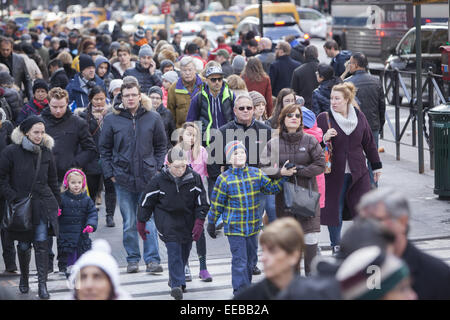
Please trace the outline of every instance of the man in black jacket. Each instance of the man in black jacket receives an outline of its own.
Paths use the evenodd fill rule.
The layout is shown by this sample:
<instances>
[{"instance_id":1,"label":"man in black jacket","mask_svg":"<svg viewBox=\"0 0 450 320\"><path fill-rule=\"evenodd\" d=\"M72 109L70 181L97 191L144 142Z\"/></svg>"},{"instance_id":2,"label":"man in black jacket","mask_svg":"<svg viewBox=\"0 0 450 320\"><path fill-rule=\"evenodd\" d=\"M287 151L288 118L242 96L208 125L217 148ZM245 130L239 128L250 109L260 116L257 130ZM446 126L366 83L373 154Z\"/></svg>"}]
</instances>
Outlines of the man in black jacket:
<instances>
[{"instance_id":1,"label":"man in black jacket","mask_svg":"<svg viewBox=\"0 0 450 320\"><path fill-rule=\"evenodd\" d=\"M290 57L291 47L286 41L279 41L276 46L275 51L276 55L276 59L270 66L269 76L271 81L272 87L272 92L273 96L277 97L279 92L284 88L289 88L291 83L292 75L295 69L300 66L300 63L294 60Z\"/></svg>"},{"instance_id":2,"label":"man in black jacket","mask_svg":"<svg viewBox=\"0 0 450 320\"><path fill-rule=\"evenodd\" d=\"M50 89L57 87L64 89L66 88L69 82L69 79L63 67L63 64L61 60L57 59L52 59L54 60L51 60L48 66L50 77L49 82L50 80Z\"/></svg>"},{"instance_id":3,"label":"man in black jacket","mask_svg":"<svg viewBox=\"0 0 450 320\"><path fill-rule=\"evenodd\" d=\"M350 58L351 52L347 50L339 50L339 46L335 40L327 40L323 46L327 56L332 59L330 63L334 70L336 76L340 77L344 72L346 68L345 64Z\"/></svg>"},{"instance_id":4,"label":"man in black jacket","mask_svg":"<svg viewBox=\"0 0 450 320\"><path fill-rule=\"evenodd\" d=\"M411 213L409 204L406 197L392 189L387 188L372 190L361 198L359 206L359 215L364 218L374 219L380 221L384 227L396 235L393 245L394 249L394 254L404 260L408 265L413 283L412 288L417 294L419 300L450 300L450 267L442 261L418 249L412 242L408 240L409 222Z\"/></svg>"},{"instance_id":5,"label":"man in black jacket","mask_svg":"<svg viewBox=\"0 0 450 320\"><path fill-rule=\"evenodd\" d=\"M142 200L143 193L151 180L161 169L164 163L164 158L167 151L167 141L164 126L160 115L153 110L149 99L142 100L140 86L136 79L132 79L136 81L125 81L121 88L121 103L114 105L112 113L105 116L99 142L100 159L105 180L110 179L114 182L118 201L123 219L123 244L127 254L127 273L135 273L139 271L139 262L141 258L137 228L137 213L138 205ZM147 222L146 228L150 231L150 236L144 242L144 260L147 266L147 272L155 273L163 271L160 261L157 233L153 218ZM120 101L117 96L115 101Z\"/></svg>"},{"instance_id":6,"label":"man in black jacket","mask_svg":"<svg viewBox=\"0 0 450 320\"><path fill-rule=\"evenodd\" d=\"M384 91L379 77L371 75L367 72L368 61L366 57L363 53L358 52L353 54L350 59L349 66L350 71L353 75L345 80L354 84L357 89L356 97L359 103L361 110L366 117L371 128L375 142L378 148L379 134L383 127L385 122L385 113L386 109ZM369 163L369 171L372 185L378 186L373 179L373 173Z\"/></svg>"},{"instance_id":7,"label":"man in black jacket","mask_svg":"<svg viewBox=\"0 0 450 320\"><path fill-rule=\"evenodd\" d=\"M316 72L317 72L319 63L318 56L318 51L317 47L313 45L309 45L305 50L304 54L305 56L305 62L295 70L292 76L291 84L291 88L296 92L296 94L303 97L305 101L305 107L312 109L312 95L313 91L317 88L319 84L317 80Z\"/></svg>"}]
</instances>

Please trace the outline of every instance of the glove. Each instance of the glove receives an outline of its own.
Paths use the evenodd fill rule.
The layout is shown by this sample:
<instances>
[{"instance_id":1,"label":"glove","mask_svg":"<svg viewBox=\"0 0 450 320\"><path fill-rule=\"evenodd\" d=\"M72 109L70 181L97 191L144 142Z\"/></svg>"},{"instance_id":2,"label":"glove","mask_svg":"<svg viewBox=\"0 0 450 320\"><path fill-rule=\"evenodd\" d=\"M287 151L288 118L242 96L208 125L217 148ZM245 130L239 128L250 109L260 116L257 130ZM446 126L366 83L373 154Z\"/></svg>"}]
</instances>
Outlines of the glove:
<instances>
[{"instance_id":1,"label":"glove","mask_svg":"<svg viewBox=\"0 0 450 320\"><path fill-rule=\"evenodd\" d=\"M137 224L137 229L139 234L144 241L148 239L147 238L146 234L150 234L151 233L147 230L145 228L146 223L138 221Z\"/></svg>"},{"instance_id":2,"label":"glove","mask_svg":"<svg viewBox=\"0 0 450 320\"><path fill-rule=\"evenodd\" d=\"M58 214L57 215L58 217L61 216L62 212L60 208L58 208Z\"/></svg>"},{"instance_id":3,"label":"glove","mask_svg":"<svg viewBox=\"0 0 450 320\"><path fill-rule=\"evenodd\" d=\"M204 220L200 219L196 219L195 222L194 227L192 231L192 237L194 241L198 241L203 231L204 225Z\"/></svg>"},{"instance_id":4,"label":"glove","mask_svg":"<svg viewBox=\"0 0 450 320\"><path fill-rule=\"evenodd\" d=\"M208 223L207 230L207 231L211 238L215 239L216 238L215 229L216 231L215 224L213 223Z\"/></svg>"},{"instance_id":5,"label":"glove","mask_svg":"<svg viewBox=\"0 0 450 320\"><path fill-rule=\"evenodd\" d=\"M88 225L88 227L87 225L83 231L83 233L92 233L94 230L92 226Z\"/></svg>"}]
</instances>

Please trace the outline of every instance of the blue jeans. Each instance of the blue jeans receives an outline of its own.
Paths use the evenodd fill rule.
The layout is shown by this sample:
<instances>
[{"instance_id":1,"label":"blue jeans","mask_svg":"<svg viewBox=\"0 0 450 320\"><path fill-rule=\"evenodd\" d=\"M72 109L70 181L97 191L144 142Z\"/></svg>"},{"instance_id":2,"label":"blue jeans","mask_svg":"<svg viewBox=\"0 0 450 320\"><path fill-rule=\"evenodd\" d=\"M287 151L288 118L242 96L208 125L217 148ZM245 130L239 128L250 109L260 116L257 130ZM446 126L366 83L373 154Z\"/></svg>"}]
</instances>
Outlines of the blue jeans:
<instances>
[{"instance_id":1,"label":"blue jeans","mask_svg":"<svg viewBox=\"0 0 450 320\"><path fill-rule=\"evenodd\" d=\"M232 279L233 293L235 294L242 289L246 288L251 284L253 267L256 265L257 257L257 240L258 235L257 234L250 237L234 236L228 236L228 239L232 256Z\"/></svg>"},{"instance_id":2,"label":"blue jeans","mask_svg":"<svg viewBox=\"0 0 450 320\"><path fill-rule=\"evenodd\" d=\"M192 246L192 242L183 243L175 242L165 242L168 256L169 282L169 286L172 288L176 287L180 287L185 284L185 266L188 260L189 256Z\"/></svg>"},{"instance_id":3,"label":"blue jeans","mask_svg":"<svg viewBox=\"0 0 450 320\"><path fill-rule=\"evenodd\" d=\"M268 217L269 223L275 220L276 218L275 197L275 195L266 195L262 193L260 193L260 206L258 210L258 214L261 219L265 210Z\"/></svg>"},{"instance_id":4,"label":"blue jeans","mask_svg":"<svg viewBox=\"0 0 450 320\"><path fill-rule=\"evenodd\" d=\"M374 181L374 176L373 171L371 165L369 161L367 161L367 165L368 167L371 184L373 186L378 187L378 183ZM379 143L379 131L372 131L373 137L374 138L377 149L378 151Z\"/></svg>"},{"instance_id":5,"label":"blue jeans","mask_svg":"<svg viewBox=\"0 0 450 320\"><path fill-rule=\"evenodd\" d=\"M349 173L344 175L344 182L343 184L339 202L339 225L337 226L328 226L328 230L330 235L330 239L331 245L332 247L336 246L340 244L341 236L342 223L343 211L345 203L345 199L347 191L351 184L352 180L352 177Z\"/></svg>"},{"instance_id":6,"label":"blue jeans","mask_svg":"<svg viewBox=\"0 0 450 320\"><path fill-rule=\"evenodd\" d=\"M127 257L127 262L139 262L141 258L139 244L139 236L137 230L137 212L141 197L142 197L143 193L130 192L116 183L115 188L120 209L123 220L123 244L128 256ZM159 249L158 244L158 236L153 215L150 220L146 224L146 229L151 233L147 236L147 240L143 241L144 249L143 258L146 264L154 262L160 263Z\"/></svg>"},{"instance_id":7,"label":"blue jeans","mask_svg":"<svg viewBox=\"0 0 450 320\"><path fill-rule=\"evenodd\" d=\"M48 238L48 225L41 220L39 225L36 226L34 232L35 232L34 237L34 242L39 242L46 241ZM18 244L19 248L21 251L25 251L31 248L31 242L27 242L19 241Z\"/></svg>"}]
</instances>

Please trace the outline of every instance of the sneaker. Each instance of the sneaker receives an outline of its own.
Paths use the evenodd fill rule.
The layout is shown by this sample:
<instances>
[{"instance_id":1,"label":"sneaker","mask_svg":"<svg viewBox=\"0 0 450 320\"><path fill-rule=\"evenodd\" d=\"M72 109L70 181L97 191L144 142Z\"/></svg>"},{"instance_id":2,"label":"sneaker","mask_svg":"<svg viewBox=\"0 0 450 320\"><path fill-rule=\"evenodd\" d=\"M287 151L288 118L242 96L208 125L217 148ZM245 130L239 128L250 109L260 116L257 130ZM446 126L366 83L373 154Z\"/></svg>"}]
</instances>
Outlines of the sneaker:
<instances>
[{"instance_id":1,"label":"sneaker","mask_svg":"<svg viewBox=\"0 0 450 320\"><path fill-rule=\"evenodd\" d=\"M335 257L339 254L340 250L340 246L333 246L332 249L332 256Z\"/></svg>"},{"instance_id":2,"label":"sneaker","mask_svg":"<svg viewBox=\"0 0 450 320\"><path fill-rule=\"evenodd\" d=\"M183 298L183 292L181 288L179 287L175 287L171 289L171 293L170 295L176 300L182 300Z\"/></svg>"},{"instance_id":3,"label":"sneaker","mask_svg":"<svg viewBox=\"0 0 450 320\"><path fill-rule=\"evenodd\" d=\"M151 262L147 264L146 272L151 273L159 273L163 272L163 268L159 263L155 262Z\"/></svg>"},{"instance_id":4,"label":"sneaker","mask_svg":"<svg viewBox=\"0 0 450 320\"><path fill-rule=\"evenodd\" d=\"M208 270L204 269L206 270L200 270L199 277L202 281L207 282L212 282L212 277L208 271Z\"/></svg>"},{"instance_id":5,"label":"sneaker","mask_svg":"<svg viewBox=\"0 0 450 320\"><path fill-rule=\"evenodd\" d=\"M255 266L252 271L252 275L259 275L261 274L261 270L256 266Z\"/></svg>"},{"instance_id":6,"label":"sneaker","mask_svg":"<svg viewBox=\"0 0 450 320\"><path fill-rule=\"evenodd\" d=\"M185 281L188 282L192 281L192 278L190 270L189 265L185 265Z\"/></svg>"},{"instance_id":7,"label":"sneaker","mask_svg":"<svg viewBox=\"0 0 450 320\"><path fill-rule=\"evenodd\" d=\"M106 223L107 227L115 227L115 225L114 220L112 216L106 216Z\"/></svg>"},{"instance_id":8,"label":"sneaker","mask_svg":"<svg viewBox=\"0 0 450 320\"><path fill-rule=\"evenodd\" d=\"M139 271L139 266L138 262L129 262L127 268L127 273L138 273Z\"/></svg>"},{"instance_id":9,"label":"sneaker","mask_svg":"<svg viewBox=\"0 0 450 320\"><path fill-rule=\"evenodd\" d=\"M187 289L186 291L186 285L182 285L181 288L183 293L186 293ZM168 286L171 287L170 282L170 278L168 281Z\"/></svg>"}]
</instances>

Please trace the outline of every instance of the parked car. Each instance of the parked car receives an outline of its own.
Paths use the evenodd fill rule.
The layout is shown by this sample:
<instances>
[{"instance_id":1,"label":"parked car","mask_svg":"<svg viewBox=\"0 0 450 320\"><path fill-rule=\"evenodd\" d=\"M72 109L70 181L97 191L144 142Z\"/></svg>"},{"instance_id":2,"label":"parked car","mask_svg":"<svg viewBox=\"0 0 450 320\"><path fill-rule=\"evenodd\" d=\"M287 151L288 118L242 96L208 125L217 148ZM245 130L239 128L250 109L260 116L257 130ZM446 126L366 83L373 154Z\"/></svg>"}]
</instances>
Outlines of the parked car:
<instances>
[{"instance_id":1,"label":"parked car","mask_svg":"<svg viewBox=\"0 0 450 320\"><path fill-rule=\"evenodd\" d=\"M303 31L307 33L312 37L317 37L325 40L327 36L327 18L323 14L318 11L314 9L298 7L297 8L300 20L300 26Z\"/></svg>"}]
</instances>

